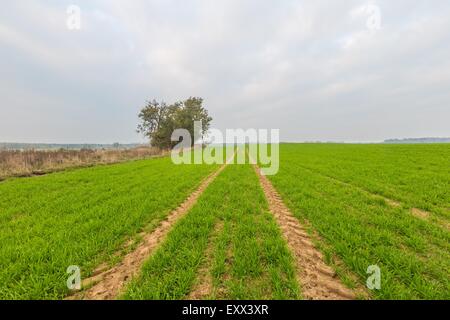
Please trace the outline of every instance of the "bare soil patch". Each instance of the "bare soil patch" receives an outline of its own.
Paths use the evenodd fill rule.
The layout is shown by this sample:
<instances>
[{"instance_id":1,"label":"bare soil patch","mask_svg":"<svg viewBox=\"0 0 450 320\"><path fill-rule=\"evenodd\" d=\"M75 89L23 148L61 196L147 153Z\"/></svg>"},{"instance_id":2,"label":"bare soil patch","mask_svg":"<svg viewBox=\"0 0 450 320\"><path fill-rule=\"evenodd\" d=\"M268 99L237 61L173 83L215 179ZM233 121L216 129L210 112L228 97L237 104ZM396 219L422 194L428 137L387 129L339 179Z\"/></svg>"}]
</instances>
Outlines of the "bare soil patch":
<instances>
[{"instance_id":1,"label":"bare soil patch","mask_svg":"<svg viewBox=\"0 0 450 320\"><path fill-rule=\"evenodd\" d=\"M401 203L397 201L387 198L384 197L384 200L392 207L396 208L401 207Z\"/></svg>"},{"instance_id":2,"label":"bare soil patch","mask_svg":"<svg viewBox=\"0 0 450 320\"><path fill-rule=\"evenodd\" d=\"M421 219L426 220L430 217L430 213L420 209L416 208L412 208L411 211L414 216Z\"/></svg>"},{"instance_id":3,"label":"bare soil patch","mask_svg":"<svg viewBox=\"0 0 450 320\"><path fill-rule=\"evenodd\" d=\"M437 224L438 226L447 230L450 230L450 223L447 221L441 218L437 217L430 217L433 215L429 212L421 209L416 208L412 208L411 211L412 215L422 220Z\"/></svg>"}]
</instances>

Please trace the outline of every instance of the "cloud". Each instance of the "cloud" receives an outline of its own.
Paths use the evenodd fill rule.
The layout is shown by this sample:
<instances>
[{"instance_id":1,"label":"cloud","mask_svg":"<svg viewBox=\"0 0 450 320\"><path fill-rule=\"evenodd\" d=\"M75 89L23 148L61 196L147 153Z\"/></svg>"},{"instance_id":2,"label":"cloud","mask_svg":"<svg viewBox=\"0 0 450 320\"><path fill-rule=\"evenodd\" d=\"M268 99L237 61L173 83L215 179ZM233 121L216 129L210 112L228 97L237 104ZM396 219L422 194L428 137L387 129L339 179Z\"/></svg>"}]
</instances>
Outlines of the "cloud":
<instances>
[{"instance_id":1,"label":"cloud","mask_svg":"<svg viewBox=\"0 0 450 320\"><path fill-rule=\"evenodd\" d=\"M446 1L435 1L431 7L426 1L347 1L343 3L324 1L265 1L247 0L131 1L109 0L77 1L82 13L82 28L78 31L69 31L66 26L68 1L56 2L51 0L30 3L8 2L0 14L0 80L4 102L0 108L0 140L90 142L129 142L141 139L135 132L138 111L147 98L164 99L169 102L193 95L202 96L214 118L214 126L220 128L280 128L281 139L290 141L319 140L373 141L391 137L428 135L450 136L448 124L443 120L450 117L448 88L450 83L450 4ZM25 115L33 120L22 126Z\"/></svg>"}]
</instances>

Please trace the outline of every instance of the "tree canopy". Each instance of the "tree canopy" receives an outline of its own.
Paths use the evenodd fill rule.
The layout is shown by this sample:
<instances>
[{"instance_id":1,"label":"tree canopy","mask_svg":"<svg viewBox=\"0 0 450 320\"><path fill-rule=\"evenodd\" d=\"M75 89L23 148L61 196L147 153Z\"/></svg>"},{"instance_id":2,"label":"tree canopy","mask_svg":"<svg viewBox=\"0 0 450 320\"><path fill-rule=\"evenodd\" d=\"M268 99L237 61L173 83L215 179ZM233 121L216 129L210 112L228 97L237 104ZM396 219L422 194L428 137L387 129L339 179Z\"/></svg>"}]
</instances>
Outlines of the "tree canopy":
<instances>
[{"instance_id":1,"label":"tree canopy","mask_svg":"<svg viewBox=\"0 0 450 320\"><path fill-rule=\"evenodd\" d=\"M155 100L148 101L139 114L140 122L138 126L137 131L149 138L151 145L163 149L173 148L178 143L171 141L172 132L177 129L184 129L188 130L192 138L192 145L195 143L194 138L194 121L202 121L202 136L206 133L209 128L212 119L209 115L207 110L203 107L203 99L198 97L191 97L184 101L179 101L169 105L163 101L159 102Z\"/></svg>"}]
</instances>

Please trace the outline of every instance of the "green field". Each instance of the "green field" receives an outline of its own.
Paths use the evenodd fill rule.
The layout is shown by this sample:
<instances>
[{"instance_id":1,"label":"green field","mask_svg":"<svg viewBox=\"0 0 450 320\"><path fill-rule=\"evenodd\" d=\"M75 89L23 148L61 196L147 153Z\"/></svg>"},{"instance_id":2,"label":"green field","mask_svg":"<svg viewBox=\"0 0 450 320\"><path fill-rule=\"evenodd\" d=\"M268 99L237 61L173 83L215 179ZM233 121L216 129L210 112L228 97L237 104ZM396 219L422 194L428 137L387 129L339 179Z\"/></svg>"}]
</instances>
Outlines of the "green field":
<instances>
[{"instance_id":1,"label":"green field","mask_svg":"<svg viewBox=\"0 0 450 320\"><path fill-rule=\"evenodd\" d=\"M212 286L211 294L203 298L208 299L290 299L299 297L290 255L273 218L268 211L265 199L254 171L249 165L230 165L211 185L187 217L174 227L167 240L149 261L143 267L141 276L132 283L124 297L128 299L183 299L189 294L197 277L205 272L211 278ZM197 272L202 264L207 264L208 268L201 273ZM214 228L221 225L220 230Z\"/></svg>"},{"instance_id":2,"label":"green field","mask_svg":"<svg viewBox=\"0 0 450 320\"><path fill-rule=\"evenodd\" d=\"M336 256L346 264L341 273L343 277L347 269L358 275L362 283L367 276L367 266L378 265L382 273L381 290L372 291L374 298L391 299L450 299L450 233L448 227L450 212L450 145L334 145L310 144L298 145L282 145L280 170L277 175L269 177L295 215L302 221L311 225L311 231L317 232L320 237L319 244L332 264ZM430 216L425 220L412 215L411 208L428 209ZM394 206L389 199L397 201Z\"/></svg>"},{"instance_id":3,"label":"green field","mask_svg":"<svg viewBox=\"0 0 450 320\"><path fill-rule=\"evenodd\" d=\"M114 254L123 247L124 243L136 237L143 230L150 231L163 218L189 195L205 176L218 167L214 166L174 166L169 158L164 158L77 170L52 174L46 176L11 180L0 183L0 299L22 299L63 298L68 292L66 281L67 277L66 270L69 265L76 265L80 267L84 276L88 276L97 265L104 261L114 260Z\"/></svg>"},{"instance_id":4,"label":"green field","mask_svg":"<svg viewBox=\"0 0 450 320\"><path fill-rule=\"evenodd\" d=\"M278 174L268 177L292 213L307 229L316 246L324 255L326 262L336 270L340 280L350 288L365 287L368 266L377 265L381 270L381 290L367 290L367 297L374 299L450 299L450 144L400 145L281 144L280 149L280 169ZM149 233L175 208L183 202L218 165L174 165L168 157L93 168L72 170L38 177L7 180L0 184L0 299L61 299L69 294L66 284L68 266L77 265L81 267L83 277L88 277L96 267L106 262L111 267L139 243L142 231ZM302 287L296 276L294 259L271 212L257 176L250 165L229 165L212 182L189 211L173 225L165 238L143 264L140 274L129 282L118 299L302 299Z\"/></svg>"}]
</instances>

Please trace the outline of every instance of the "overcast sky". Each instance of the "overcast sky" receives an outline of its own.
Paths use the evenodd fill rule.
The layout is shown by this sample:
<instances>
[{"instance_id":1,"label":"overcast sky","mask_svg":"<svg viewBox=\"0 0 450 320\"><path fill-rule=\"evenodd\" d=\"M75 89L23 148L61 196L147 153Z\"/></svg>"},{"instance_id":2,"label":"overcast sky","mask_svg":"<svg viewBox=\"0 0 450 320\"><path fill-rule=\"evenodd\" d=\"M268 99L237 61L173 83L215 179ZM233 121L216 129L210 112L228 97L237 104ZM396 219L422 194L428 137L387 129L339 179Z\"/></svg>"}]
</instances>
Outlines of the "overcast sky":
<instances>
[{"instance_id":1,"label":"overcast sky","mask_svg":"<svg viewBox=\"0 0 450 320\"><path fill-rule=\"evenodd\" d=\"M207 0L203 1L139 0L33 1L2 1L0 16L0 141L19 142L103 143L144 141L135 131L138 112L148 98L171 102L192 96L202 96L217 128L279 128L282 141L375 141L396 137L450 136L450 4L449 0L323 1ZM81 8L81 28L72 30L66 25L70 16L66 10L71 3Z\"/></svg>"}]
</instances>

